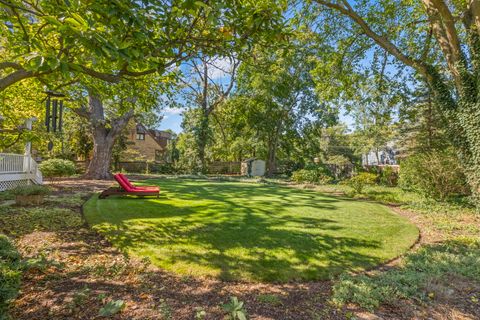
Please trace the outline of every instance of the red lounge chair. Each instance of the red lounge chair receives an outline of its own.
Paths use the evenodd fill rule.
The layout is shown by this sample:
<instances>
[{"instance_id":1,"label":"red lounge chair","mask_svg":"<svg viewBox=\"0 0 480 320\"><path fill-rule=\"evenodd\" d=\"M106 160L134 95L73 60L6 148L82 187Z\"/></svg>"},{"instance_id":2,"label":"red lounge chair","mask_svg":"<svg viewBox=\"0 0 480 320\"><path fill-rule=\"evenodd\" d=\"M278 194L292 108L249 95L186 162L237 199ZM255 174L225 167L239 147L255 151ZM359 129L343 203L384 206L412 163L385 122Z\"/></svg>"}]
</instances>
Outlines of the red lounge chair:
<instances>
[{"instance_id":1,"label":"red lounge chair","mask_svg":"<svg viewBox=\"0 0 480 320\"><path fill-rule=\"evenodd\" d=\"M135 190L148 190L159 191L159 187L157 186L142 186L138 187L133 185L126 176L120 173L116 174L116 176L117 176L121 179L131 188Z\"/></svg>"},{"instance_id":2,"label":"red lounge chair","mask_svg":"<svg viewBox=\"0 0 480 320\"><path fill-rule=\"evenodd\" d=\"M127 195L148 196L155 196L159 197L159 188L155 186L147 187L136 187L131 184L126 177L122 175L117 174L113 176L119 184L121 188L110 188L102 192L99 196L100 199L103 199L111 195Z\"/></svg>"}]
</instances>

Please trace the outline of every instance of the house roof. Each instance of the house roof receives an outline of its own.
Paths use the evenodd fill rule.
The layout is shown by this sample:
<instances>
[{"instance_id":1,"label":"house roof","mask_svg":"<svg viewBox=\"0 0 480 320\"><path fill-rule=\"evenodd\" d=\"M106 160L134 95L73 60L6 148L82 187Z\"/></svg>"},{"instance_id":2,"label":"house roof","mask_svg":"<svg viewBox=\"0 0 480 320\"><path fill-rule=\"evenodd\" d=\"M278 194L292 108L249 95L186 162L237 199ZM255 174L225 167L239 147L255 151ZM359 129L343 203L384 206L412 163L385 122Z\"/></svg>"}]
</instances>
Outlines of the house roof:
<instances>
[{"instance_id":1,"label":"house roof","mask_svg":"<svg viewBox=\"0 0 480 320\"><path fill-rule=\"evenodd\" d=\"M137 123L136 128L136 132L138 133L142 133L147 134L163 149L167 147L168 142L171 138L171 133L169 132L159 130L151 129L147 129L143 124L139 123Z\"/></svg>"}]
</instances>

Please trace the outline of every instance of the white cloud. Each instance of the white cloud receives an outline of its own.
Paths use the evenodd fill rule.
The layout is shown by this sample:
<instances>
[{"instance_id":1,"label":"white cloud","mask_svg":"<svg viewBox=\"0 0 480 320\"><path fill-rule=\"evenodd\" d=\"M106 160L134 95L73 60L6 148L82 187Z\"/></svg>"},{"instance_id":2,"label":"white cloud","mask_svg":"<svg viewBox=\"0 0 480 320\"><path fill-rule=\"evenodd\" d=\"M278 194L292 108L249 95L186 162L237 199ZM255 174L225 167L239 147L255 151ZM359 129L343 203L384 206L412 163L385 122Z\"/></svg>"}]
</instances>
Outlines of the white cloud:
<instances>
[{"instance_id":1,"label":"white cloud","mask_svg":"<svg viewBox=\"0 0 480 320\"><path fill-rule=\"evenodd\" d=\"M219 58L209 63L209 77L214 80L224 78L229 75L229 71L230 73L232 69L232 64L230 59L228 58Z\"/></svg>"},{"instance_id":2,"label":"white cloud","mask_svg":"<svg viewBox=\"0 0 480 320\"><path fill-rule=\"evenodd\" d=\"M184 109L182 108L167 108L164 110L164 114L167 115L179 115L183 113Z\"/></svg>"}]
</instances>

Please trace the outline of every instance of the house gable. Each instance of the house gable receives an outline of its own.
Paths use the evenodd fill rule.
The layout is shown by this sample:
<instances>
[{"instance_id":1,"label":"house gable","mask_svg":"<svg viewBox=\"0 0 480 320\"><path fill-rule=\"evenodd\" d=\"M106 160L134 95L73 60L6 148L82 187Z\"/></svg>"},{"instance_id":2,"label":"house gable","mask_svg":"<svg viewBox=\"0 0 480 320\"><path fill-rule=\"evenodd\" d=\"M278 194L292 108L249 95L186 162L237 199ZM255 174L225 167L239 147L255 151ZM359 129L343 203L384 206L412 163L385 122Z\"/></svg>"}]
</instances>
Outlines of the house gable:
<instances>
[{"instance_id":1,"label":"house gable","mask_svg":"<svg viewBox=\"0 0 480 320\"><path fill-rule=\"evenodd\" d=\"M148 129L140 123L135 123L133 120L129 125L126 133L127 143L127 149L121 157L121 161L146 161L150 162L159 161L165 161L165 156L167 149L168 143L171 138L171 134L168 132L157 130Z\"/></svg>"}]
</instances>

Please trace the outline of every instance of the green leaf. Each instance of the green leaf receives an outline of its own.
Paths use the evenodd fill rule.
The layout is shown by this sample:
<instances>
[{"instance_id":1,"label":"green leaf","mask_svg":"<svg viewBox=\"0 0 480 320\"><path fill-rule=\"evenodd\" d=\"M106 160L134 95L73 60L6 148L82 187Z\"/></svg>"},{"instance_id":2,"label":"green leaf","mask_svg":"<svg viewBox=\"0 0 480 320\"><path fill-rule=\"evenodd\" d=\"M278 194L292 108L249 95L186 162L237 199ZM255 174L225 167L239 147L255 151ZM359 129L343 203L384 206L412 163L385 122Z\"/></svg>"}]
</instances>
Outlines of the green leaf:
<instances>
[{"instance_id":1,"label":"green leaf","mask_svg":"<svg viewBox=\"0 0 480 320\"><path fill-rule=\"evenodd\" d=\"M118 47L120 49L124 49L128 48L133 44L130 42L125 41L121 43L120 44Z\"/></svg>"},{"instance_id":2,"label":"green leaf","mask_svg":"<svg viewBox=\"0 0 480 320\"><path fill-rule=\"evenodd\" d=\"M83 25L85 27L89 27L88 23L78 14L76 13L72 13L72 17L77 21Z\"/></svg>"},{"instance_id":3,"label":"green leaf","mask_svg":"<svg viewBox=\"0 0 480 320\"><path fill-rule=\"evenodd\" d=\"M110 301L101 308L99 312L99 316L103 317L107 317L115 314L119 312L124 309L126 303L122 300L113 300L111 301Z\"/></svg>"},{"instance_id":4,"label":"green leaf","mask_svg":"<svg viewBox=\"0 0 480 320\"><path fill-rule=\"evenodd\" d=\"M247 318L244 312L242 311L237 311L236 315L239 320L247 320Z\"/></svg>"},{"instance_id":5,"label":"green leaf","mask_svg":"<svg viewBox=\"0 0 480 320\"><path fill-rule=\"evenodd\" d=\"M205 3L201 1L195 1L195 5L198 7L202 7L206 9L210 9L212 8Z\"/></svg>"},{"instance_id":6,"label":"green leaf","mask_svg":"<svg viewBox=\"0 0 480 320\"><path fill-rule=\"evenodd\" d=\"M28 64L28 69L31 70L35 70L39 68L44 64L45 60L45 58L41 56L35 56L30 59L27 60Z\"/></svg>"},{"instance_id":7,"label":"green leaf","mask_svg":"<svg viewBox=\"0 0 480 320\"><path fill-rule=\"evenodd\" d=\"M43 19L51 24L57 25L57 26L61 25L61 22L56 19L55 17L51 16L44 16Z\"/></svg>"},{"instance_id":8,"label":"green leaf","mask_svg":"<svg viewBox=\"0 0 480 320\"><path fill-rule=\"evenodd\" d=\"M70 17L66 18L63 20L70 25L76 27L82 27L82 24L75 19Z\"/></svg>"}]
</instances>

